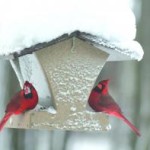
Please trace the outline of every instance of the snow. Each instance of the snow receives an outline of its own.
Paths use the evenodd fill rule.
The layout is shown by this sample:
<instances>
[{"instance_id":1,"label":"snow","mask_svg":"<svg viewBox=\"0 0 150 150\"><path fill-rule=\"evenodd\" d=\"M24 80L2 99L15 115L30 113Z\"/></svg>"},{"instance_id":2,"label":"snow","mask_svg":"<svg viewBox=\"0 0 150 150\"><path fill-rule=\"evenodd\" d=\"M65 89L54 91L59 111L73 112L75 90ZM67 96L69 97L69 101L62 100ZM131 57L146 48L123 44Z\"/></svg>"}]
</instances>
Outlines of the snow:
<instances>
[{"instance_id":1,"label":"snow","mask_svg":"<svg viewBox=\"0 0 150 150\"><path fill-rule=\"evenodd\" d=\"M140 44L136 41L131 41L115 42L103 41L103 39L99 40L96 39L96 43L98 44L94 44L95 46L96 47L110 54L110 55L107 61L114 61L118 60L117 61L133 59L137 59L139 62L143 57L144 53L142 48ZM116 51L113 51L114 50Z\"/></svg>"},{"instance_id":2,"label":"snow","mask_svg":"<svg viewBox=\"0 0 150 150\"><path fill-rule=\"evenodd\" d=\"M46 109L46 108L39 104L37 104L35 108L33 110L36 111L42 111ZM31 110L31 111L32 111L32 110Z\"/></svg>"},{"instance_id":3,"label":"snow","mask_svg":"<svg viewBox=\"0 0 150 150\"><path fill-rule=\"evenodd\" d=\"M140 51L140 57L136 58L140 61L143 55L143 51L141 47L139 48L138 46L132 49L132 44L130 48L130 42L135 38L136 32L135 19L134 15L130 9L126 2L118 0L83 0L31 0L12 0L14 1L6 0L0 0L0 55L7 55L14 52L19 52L25 48L27 48L38 43L47 42L52 40L66 33L70 34L71 33L77 30L88 33L92 34L116 44L118 46L120 46L120 43L126 43L125 47L128 47L128 51L134 51L135 53ZM121 48L124 49L124 45L121 45Z\"/></svg>"},{"instance_id":4,"label":"snow","mask_svg":"<svg viewBox=\"0 0 150 150\"><path fill-rule=\"evenodd\" d=\"M42 111L47 112L54 115L58 112L56 110L53 106L49 106L48 108L41 106L43 105L38 104L34 110L37 111Z\"/></svg>"},{"instance_id":5,"label":"snow","mask_svg":"<svg viewBox=\"0 0 150 150\"><path fill-rule=\"evenodd\" d=\"M144 53L140 44L136 41L126 41L124 42L120 42L118 43L114 42L113 44L120 48L120 49L124 49L125 50L121 53L123 53L123 52L127 54L127 52L129 56L130 54L130 57L135 58L137 58L139 62L141 60L144 54ZM134 51L128 51L128 49L132 49Z\"/></svg>"},{"instance_id":6,"label":"snow","mask_svg":"<svg viewBox=\"0 0 150 150\"><path fill-rule=\"evenodd\" d=\"M78 109L77 108L73 106L69 109L73 112L74 112Z\"/></svg>"},{"instance_id":7,"label":"snow","mask_svg":"<svg viewBox=\"0 0 150 150\"><path fill-rule=\"evenodd\" d=\"M111 130L111 124L109 124L106 128L107 130Z\"/></svg>"},{"instance_id":8,"label":"snow","mask_svg":"<svg viewBox=\"0 0 150 150\"><path fill-rule=\"evenodd\" d=\"M46 111L51 114L56 114L57 113L56 109L53 108L55 107L50 106Z\"/></svg>"}]
</instances>

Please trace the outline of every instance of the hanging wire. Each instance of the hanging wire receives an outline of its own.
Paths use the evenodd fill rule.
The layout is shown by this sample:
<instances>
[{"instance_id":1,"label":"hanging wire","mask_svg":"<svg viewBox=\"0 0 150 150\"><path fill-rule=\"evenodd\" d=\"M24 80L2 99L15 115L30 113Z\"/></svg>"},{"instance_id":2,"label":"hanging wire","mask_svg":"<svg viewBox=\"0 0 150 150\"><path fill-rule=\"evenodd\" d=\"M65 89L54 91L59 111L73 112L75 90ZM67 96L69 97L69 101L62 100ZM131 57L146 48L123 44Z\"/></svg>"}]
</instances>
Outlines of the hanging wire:
<instances>
[{"instance_id":1,"label":"hanging wire","mask_svg":"<svg viewBox=\"0 0 150 150\"><path fill-rule=\"evenodd\" d=\"M30 56L29 55L25 55L27 56L22 57L22 61L24 65L24 70L23 70L27 81L28 79L29 83L31 81L32 71L32 61Z\"/></svg>"}]
</instances>

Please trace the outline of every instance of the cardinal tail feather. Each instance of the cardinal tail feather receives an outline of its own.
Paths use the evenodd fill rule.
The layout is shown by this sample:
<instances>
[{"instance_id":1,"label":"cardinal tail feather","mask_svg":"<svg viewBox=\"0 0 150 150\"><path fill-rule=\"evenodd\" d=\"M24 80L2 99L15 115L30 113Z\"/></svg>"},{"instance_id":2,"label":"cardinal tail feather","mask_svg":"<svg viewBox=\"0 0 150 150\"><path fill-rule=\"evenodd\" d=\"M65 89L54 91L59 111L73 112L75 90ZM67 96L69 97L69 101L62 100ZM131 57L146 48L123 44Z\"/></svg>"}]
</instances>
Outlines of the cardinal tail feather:
<instances>
[{"instance_id":1,"label":"cardinal tail feather","mask_svg":"<svg viewBox=\"0 0 150 150\"><path fill-rule=\"evenodd\" d=\"M12 113L6 113L3 118L0 122L0 131L1 131L6 123L10 117L11 117Z\"/></svg>"},{"instance_id":2,"label":"cardinal tail feather","mask_svg":"<svg viewBox=\"0 0 150 150\"><path fill-rule=\"evenodd\" d=\"M141 135L138 129L130 122L129 121L124 115L120 114L120 118L133 130L136 134L136 135L141 136Z\"/></svg>"}]
</instances>

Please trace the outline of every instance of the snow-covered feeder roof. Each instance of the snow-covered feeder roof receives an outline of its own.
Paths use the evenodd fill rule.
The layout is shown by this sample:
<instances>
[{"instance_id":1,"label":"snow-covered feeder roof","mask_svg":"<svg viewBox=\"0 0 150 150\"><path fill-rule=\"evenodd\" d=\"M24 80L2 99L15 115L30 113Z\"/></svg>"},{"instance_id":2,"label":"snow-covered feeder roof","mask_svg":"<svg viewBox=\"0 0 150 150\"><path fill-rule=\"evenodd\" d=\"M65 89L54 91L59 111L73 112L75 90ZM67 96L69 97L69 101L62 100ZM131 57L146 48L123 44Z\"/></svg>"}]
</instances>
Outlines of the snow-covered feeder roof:
<instances>
[{"instance_id":1,"label":"snow-covered feeder roof","mask_svg":"<svg viewBox=\"0 0 150 150\"><path fill-rule=\"evenodd\" d=\"M139 43L134 40L136 33L135 18L132 12L128 6L124 2L117 0L111 0L113 1L105 0L91 0L87 1L83 0L78 1L72 0L50 0L28 1L30 0L22 1L16 0L12 2L14 3L10 2L8 7L7 1L1 1L0 4L0 56L5 56L8 58L13 58L7 56L19 56L24 54L31 53L34 51L58 42L70 37L75 36L81 39L85 40L89 42L100 49L110 53L108 61L117 60L128 60L132 59L141 60L143 56L143 52L142 48ZM74 32L79 31L81 32Z\"/></svg>"},{"instance_id":2,"label":"snow-covered feeder roof","mask_svg":"<svg viewBox=\"0 0 150 150\"><path fill-rule=\"evenodd\" d=\"M1 58L3 57L9 59L10 59L22 56L26 54L29 54L33 52L52 45L58 42L63 41L72 37L75 37L88 42L98 48L110 54L110 55L107 61L117 61L126 60L130 60L134 59L139 61L141 60L143 56L143 52L142 48L138 42L134 41L126 42L122 42L114 43L90 34L77 31L74 32L70 34L65 34L49 42L39 43L28 48L26 48L22 50L8 53L8 54L1 53Z\"/></svg>"}]
</instances>

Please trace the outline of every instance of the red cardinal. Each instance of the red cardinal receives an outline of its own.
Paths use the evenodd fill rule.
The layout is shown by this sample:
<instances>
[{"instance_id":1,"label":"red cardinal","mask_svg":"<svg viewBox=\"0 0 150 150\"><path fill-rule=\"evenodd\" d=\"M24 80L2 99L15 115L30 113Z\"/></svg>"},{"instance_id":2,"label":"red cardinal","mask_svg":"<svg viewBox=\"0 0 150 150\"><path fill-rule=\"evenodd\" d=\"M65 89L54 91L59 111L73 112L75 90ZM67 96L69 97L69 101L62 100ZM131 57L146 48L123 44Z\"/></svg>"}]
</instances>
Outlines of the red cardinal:
<instances>
[{"instance_id":1,"label":"red cardinal","mask_svg":"<svg viewBox=\"0 0 150 150\"><path fill-rule=\"evenodd\" d=\"M21 114L27 110L34 109L38 102L38 95L36 90L32 84L27 81L24 84L22 91L21 89L18 93L17 92L13 98L12 96L12 98L8 104L6 108L4 117L3 118L0 122L0 131L2 130L5 124L9 118L13 115L17 115Z\"/></svg>"},{"instance_id":2,"label":"red cardinal","mask_svg":"<svg viewBox=\"0 0 150 150\"><path fill-rule=\"evenodd\" d=\"M122 112L119 106L118 105L111 96L108 91L108 86L109 80L104 80L100 82L99 83L92 91L89 97L89 98L88 102L92 109L97 112L103 112L116 117L123 120L126 124L127 123L132 130L139 136L140 136L140 133L138 129L131 123L130 123L122 113Z\"/></svg>"}]
</instances>

